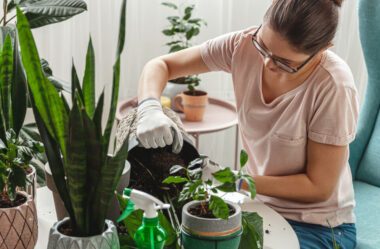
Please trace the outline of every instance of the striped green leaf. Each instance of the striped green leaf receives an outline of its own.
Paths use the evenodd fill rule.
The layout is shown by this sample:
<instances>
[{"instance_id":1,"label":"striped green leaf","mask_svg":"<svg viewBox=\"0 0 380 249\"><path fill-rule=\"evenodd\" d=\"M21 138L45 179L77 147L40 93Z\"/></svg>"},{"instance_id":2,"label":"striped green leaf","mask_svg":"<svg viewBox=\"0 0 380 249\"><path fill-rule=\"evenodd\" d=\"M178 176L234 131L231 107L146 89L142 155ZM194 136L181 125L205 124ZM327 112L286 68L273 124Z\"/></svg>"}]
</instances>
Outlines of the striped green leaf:
<instances>
[{"instance_id":1,"label":"striped green leaf","mask_svg":"<svg viewBox=\"0 0 380 249\"><path fill-rule=\"evenodd\" d=\"M84 103L88 116L92 119L94 115L95 109L95 56L91 38L90 36L86 58L86 64L84 77L83 82L83 89Z\"/></svg>"},{"instance_id":2,"label":"striped green leaf","mask_svg":"<svg viewBox=\"0 0 380 249\"><path fill-rule=\"evenodd\" d=\"M66 139L66 133L68 122L68 117L63 103L58 93L52 84L46 78L42 71L39 57L32 33L31 32L28 22L25 16L18 7L17 10L17 27L20 40L20 46L22 51L22 59L25 70L27 74L28 82L30 89L34 99L34 102L43 121L52 137L57 141L59 145L64 158L66 158L66 147L65 143Z\"/></svg>"},{"instance_id":3,"label":"striped green leaf","mask_svg":"<svg viewBox=\"0 0 380 249\"><path fill-rule=\"evenodd\" d=\"M101 138L102 134L102 118L104 102L104 88L103 90L98 100L98 101L94 116L93 121L96 127L97 133Z\"/></svg>"},{"instance_id":4,"label":"striped green leaf","mask_svg":"<svg viewBox=\"0 0 380 249\"><path fill-rule=\"evenodd\" d=\"M67 154L66 167L65 167L68 184L69 195L72 202L76 224L76 227L73 227L76 236L85 236L90 228L85 226L90 224L86 222L85 218L87 195L87 187L86 183L87 173L87 163L86 152L85 133L82 120L82 115L76 102L74 102L69 117L69 137L67 143Z\"/></svg>"},{"instance_id":5,"label":"striped green leaf","mask_svg":"<svg viewBox=\"0 0 380 249\"><path fill-rule=\"evenodd\" d=\"M2 50L0 60L0 84L1 104L4 120L6 130L13 127L12 109L11 96L12 92L13 66L13 52L11 36L7 34Z\"/></svg>"},{"instance_id":6,"label":"striped green leaf","mask_svg":"<svg viewBox=\"0 0 380 249\"><path fill-rule=\"evenodd\" d=\"M71 73L72 85L71 83L72 91L71 89L72 102L74 102L76 91L77 91L80 97L82 103L84 103L84 98L82 90L80 86L79 78L78 77L74 64L74 62L72 62L72 75Z\"/></svg>"}]
</instances>

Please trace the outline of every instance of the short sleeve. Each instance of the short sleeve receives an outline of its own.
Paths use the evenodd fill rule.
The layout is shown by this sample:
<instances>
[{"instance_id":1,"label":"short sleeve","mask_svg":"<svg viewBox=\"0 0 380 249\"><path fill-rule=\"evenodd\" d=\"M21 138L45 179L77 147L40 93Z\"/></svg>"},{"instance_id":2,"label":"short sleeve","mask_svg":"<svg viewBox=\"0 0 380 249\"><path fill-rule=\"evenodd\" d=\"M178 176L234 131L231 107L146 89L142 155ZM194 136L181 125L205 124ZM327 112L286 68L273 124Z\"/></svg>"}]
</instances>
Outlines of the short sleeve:
<instances>
[{"instance_id":1,"label":"short sleeve","mask_svg":"<svg viewBox=\"0 0 380 249\"><path fill-rule=\"evenodd\" d=\"M308 134L309 139L319 143L341 146L345 146L354 140L355 136L359 110L356 90L352 88L340 86L340 87L335 86L328 90L327 92L316 108L309 125Z\"/></svg>"},{"instance_id":2,"label":"short sleeve","mask_svg":"<svg viewBox=\"0 0 380 249\"><path fill-rule=\"evenodd\" d=\"M234 51L240 40L242 35L242 31L238 31L236 32L232 32L215 38L207 41L202 44L200 48L201 50L201 55L203 60L208 68L212 71L224 71L231 74L231 67L232 59Z\"/></svg>"}]
</instances>

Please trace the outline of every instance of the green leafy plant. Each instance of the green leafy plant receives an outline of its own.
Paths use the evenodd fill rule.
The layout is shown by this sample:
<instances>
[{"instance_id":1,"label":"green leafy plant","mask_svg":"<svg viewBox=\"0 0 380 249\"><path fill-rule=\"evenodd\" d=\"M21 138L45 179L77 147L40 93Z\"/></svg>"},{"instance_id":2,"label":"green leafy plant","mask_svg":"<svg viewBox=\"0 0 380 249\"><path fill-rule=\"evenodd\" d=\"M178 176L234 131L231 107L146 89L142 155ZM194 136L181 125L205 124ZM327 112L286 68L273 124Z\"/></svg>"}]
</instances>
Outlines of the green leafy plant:
<instances>
[{"instance_id":1,"label":"green leafy plant","mask_svg":"<svg viewBox=\"0 0 380 249\"><path fill-rule=\"evenodd\" d=\"M2 0L3 11L3 15L0 21L0 46L1 50L0 69L1 74L0 79L1 108L2 114L0 117L0 139L5 140L5 131L12 128L18 137L19 135L23 140L32 139L37 142L42 140L36 130L35 124L24 125L27 108L31 106L28 96L28 92L26 78L22 64L19 49L18 38L16 26L12 22L15 16L16 5L18 5L25 14L33 29L46 25L66 20L86 10L88 5L82 0L10 0L12 1ZM54 77L47 61L42 59L41 61L45 74L54 85L58 91L64 90L70 92L71 88L70 84ZM37 159L40 163L31 162L37 171L37 180L40 185L45 185L45 174L39 164L45 164L47 161L46 155L40 153Z\"/></svg>"},{"instance_id":2,"label":"green leafy plant","mask_svg":"<svg viewBox=\"0 0 380 249\"><path fill-rule=\"evenodd\" d=\"M122 173L128 153L128 138L119 150L112 155L107 155L111 137L111 130L114 123L119 88L120 74L120 56L124 46L126 13L126 0L123 0L121 9L119 35L115 64L113 66L113 78L111 102L107 123L104 132L102 128L102 117L104 101L104 89L97 102L95 99L95 56L91 40L88 46L83 84L81 87L74 64L72 68L72 75L71 108L65 98L57 92L42 70L38 53L27 19L20 9L17 9L17 25L23 62L28 80L29 87L35 119L44 144L55 185L70 217L70 221L74 236L90 236L100 234L104 231L105 220L110 202Z\"/></svg>"},{"instance_id":3,"label":"green leafy plant","mask_svg":"<svg viewBox=\"0 0 380 249\"><path fill-rule=\"evenodd\" d=\"M203 181L202 178L202 170L199 166L201 159L197 159L191 162L187 168L177 165L173 166L170 170L170 174L176 174L183 170L186 172L186 177L178 176L170 176L162 182L169 184L172 183L185 183L179 196L179 202L182 202L190 200L196 200L201 201L201 215L205 215L208 211L208 207L210 209L215 217L223 219L228 219L229 214L229 210L228 206L223 199L219 197L219 192L229 193L238 191L237 181L245 181L248 185L251 199L254 199L256 194L255 183L252 177L244 173L243 169L248 159L247 154L243 149L240 154L240 169L235 172L228 167L212 174L214 178L222 184L220 185L214 186L211 180Z\"/></svg>"},{"instance_id":4,"label":"green leafy plant","mask_svg":"<svg viewBox=\"0 0 380 249\"><path fill-rule=\"evenodd\" d=\"M42 144L38 142L27 140L21 140L12 129L11 129L6 132L6 140L0 140L0 182L1 198L3 202L8 202L12 207L13 202L16 198L17 194L17 187L25 188L28 181L26 175L26 170L29 166L32 159L38 154L43 153L44 149Z\"/></svg>"},{"instance_id":5,"label":"green leafy plant","mask_svg":"<svg viewBox=\"0 0 380 249\"><path fill-rule=\"evenodd\" d=\"M196 36L199 35L201 26L207 24L204 20L200 18L196 18L192 17L195 5L177 5L173 3L169 2L162 2L162 6L163 5L178 11L178 15L166 17L170 24L169 26L162 31L163 34L171 38L171 41L165 44L165 45L169 47L169 53L176 52L188 48L192 46L191 39ZM176 79L175 82L180 83L184 83L188 84L188 89L194 92L196 86L198 86L200 82L200 78L196 75L189 75L188 77Z\"/></svg>"}]
</instances>

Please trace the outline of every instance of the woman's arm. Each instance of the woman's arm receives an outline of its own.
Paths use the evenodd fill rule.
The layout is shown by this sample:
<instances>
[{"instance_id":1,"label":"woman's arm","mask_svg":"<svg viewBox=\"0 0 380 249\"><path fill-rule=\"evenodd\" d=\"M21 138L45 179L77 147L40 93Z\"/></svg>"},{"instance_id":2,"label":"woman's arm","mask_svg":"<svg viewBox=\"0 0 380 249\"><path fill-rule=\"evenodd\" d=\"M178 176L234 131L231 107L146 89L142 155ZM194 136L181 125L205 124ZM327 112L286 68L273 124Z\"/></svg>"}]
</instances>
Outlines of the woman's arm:
<instances>
[{"instance_id":1,"label":"woman's arm","mask_svg":"<svg viewBox=\"0 0 380 249\"><path fill-rule=\"evenodd\" d=\"M203 61L200 51L200 47L196 46L173 53L162 56L151 60L145 65L139 81L138 96L139 101L150 97L159 98L168 80L169 80L188 75L205 73L210 71Z\"/></svg>"},{"instance_id":2,"label":"woman's arm","mask_svg":"<svg viewBox=\"0 0 380 249\"><path fill-rule=\"evenodd\" d=\"M305 173L286 176L253 176L256 183L256 189L259 194L303 202L322 202L327 200L331 195L337 183L345 162L344 161L347 153L346 146L336 146L318 143L308 139L307 160L307 167ZM243 188L248 189L247 185L243 183Z\"/></svg>"}]
</instances>

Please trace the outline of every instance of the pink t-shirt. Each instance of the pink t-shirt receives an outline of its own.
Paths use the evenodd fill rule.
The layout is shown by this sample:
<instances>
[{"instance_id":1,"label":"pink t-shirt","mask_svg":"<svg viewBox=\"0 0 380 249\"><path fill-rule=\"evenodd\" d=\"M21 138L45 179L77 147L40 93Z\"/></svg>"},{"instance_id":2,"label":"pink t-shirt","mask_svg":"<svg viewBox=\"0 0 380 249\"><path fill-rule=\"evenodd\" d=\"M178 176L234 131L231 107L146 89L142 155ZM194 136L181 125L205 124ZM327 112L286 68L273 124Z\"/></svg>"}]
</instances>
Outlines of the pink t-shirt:
<instances>
[{"instance_id":1,"label":"pink t-shirt","mask_svg":"<svg viewBox=\"0 0 380 249\"><path fill-rule=\"evenodd\" d=\"M265 103L261 89L263 62L257 50L252 43L252 35L257 27L252 27L245 30L230 33L210 40L201 45L201 55L208 68L213 71L224 71L232 74L237 106L240 131L243 145L249 156L247 171L252 175L278 176L305 173L307 163L307 139L320 143L347 147L346 157L344 161L344 167L331 197L326 201L318 203L305 203L257 194L257 198L280 213L285 217L293 220L327 226L326 219L328 219L332 226L337 226L343 223L352 223L356 221L353 212L355 204L351 172L348 161L349 153L348 144L354 140L358 115L358 108L357 93L351 71L344 61L331 51L326 51L320 63L303 84L275 99L270 103Z\"/></svg>"}]
</instances>

